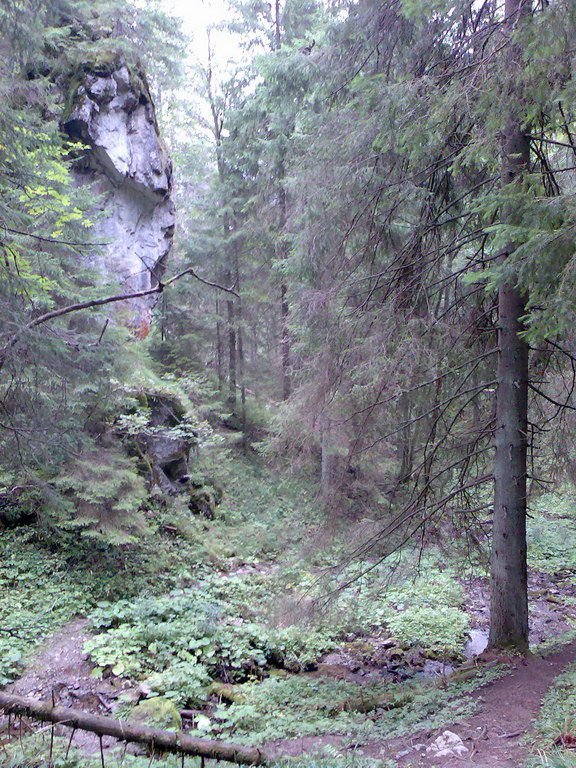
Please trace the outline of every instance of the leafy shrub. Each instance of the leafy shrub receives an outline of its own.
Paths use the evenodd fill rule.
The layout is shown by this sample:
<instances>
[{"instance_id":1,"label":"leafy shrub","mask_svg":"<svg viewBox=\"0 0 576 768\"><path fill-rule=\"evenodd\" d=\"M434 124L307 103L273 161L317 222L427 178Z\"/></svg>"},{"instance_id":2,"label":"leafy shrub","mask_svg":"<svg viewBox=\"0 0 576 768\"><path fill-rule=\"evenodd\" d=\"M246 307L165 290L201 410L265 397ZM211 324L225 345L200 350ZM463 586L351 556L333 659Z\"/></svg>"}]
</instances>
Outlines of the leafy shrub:
<instances>
[{"instance_id":1,"label":"leafy shrub","mask_svg":"<svg viewBox=\"0 0 576 768\"><path fill-rule=\"evenodd\" d=\"M198 582L195 587L166 596L100 604L92 615L93 626L102 632L87 642L85 649L100 668L110 665L114 674L141 678L148 677L153 688L181 704L198 699L208 678L224 677L235 682L261 676L261 670L272 664L305 664L333 646L333 638L318 632L289 629L275 629L251 612L249 606L258 604L270 586L261 578L241 580L214 575ZM186 683L186 673L192 675Z\"/></svg>"},{"instance_id":2,"label":"leafy shrub","mask_svg":"<svg viewBox=\"0 0 576 768\"><path fill-rule=\"evenodd\" d=\"M316 586L319 595L322 589L337 592L330 611L325 616L324 623L329 624L339 636L349 633L361 634L371 631L380 631L386 626L399 643L408 646L420 645L423 649L435 653L447 652L454 655L462 648L469 624L467 614L459 608L464 600L464 591L452 572L447 569L440 571L432 558L427 558L427 562L422 565L422 574L415 577L408 562L385 562L374 568L370 562L357 563L340 573L336 582L327 586L324 582ZM338 593L338 582L351 583Z\"/></svg>"},{"instance_id":3,"label":"leafy shrub","mask_svg":"<svg viewBox=\"0 0 576 768\"><path fill-rule=\"evenodd\" d=\"M419 645L428 650L440 653L456 654L462 649L462 641L469 627L469 620L467 614L457 608L446 606L437 606L415 605L388 618L388 627L396 639L403 645Z\"/></svg>"},{"instance_id":4,"label":"leafy shrub","mask_svg":"<svg viewBox=\"0 0 576 768\"><path fill-rule=\"evenodd\" d=\"M245 701L228 706L220 705L216 710L213 730L225 734L241 735L246 742L261 743L271 739L314 735L322 733L347 733L365 717L347 709L347 703L358 697L359 688L356 684L343 681L318 679L307 679L297 676L284 679L269 678L256 685L247 684L241 687L246 696ZM386 691L383 685L366 692L366 698L377 693L384 699Z\"/></svg>"},{"instance_id":5,"label":"leafy shrub","mask_svg":"<svg viewBox=\"0 0 576 768\"><path fill-rule=\"evenodd\" d=\"M210 680L207 668L193 659L184 660L172 662L163 672L154 673L148 677L148 682L153 690L178 704L186 703L193 706L198 706L205 700Z\"/></svg>"}]
</instances>

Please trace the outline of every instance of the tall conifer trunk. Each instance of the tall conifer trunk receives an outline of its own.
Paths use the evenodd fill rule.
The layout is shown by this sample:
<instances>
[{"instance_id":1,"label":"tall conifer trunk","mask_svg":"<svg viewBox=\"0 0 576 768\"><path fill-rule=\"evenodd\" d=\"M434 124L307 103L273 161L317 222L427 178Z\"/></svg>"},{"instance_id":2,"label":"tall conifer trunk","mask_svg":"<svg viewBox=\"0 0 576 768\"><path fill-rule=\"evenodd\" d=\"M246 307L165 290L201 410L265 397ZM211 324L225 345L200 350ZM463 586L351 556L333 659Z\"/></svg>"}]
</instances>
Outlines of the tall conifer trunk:
<instances>
[{"instance_id":1,"label":"tall conifer trunk","mask_svg":"<svg viewBox=\"0 0 576 768\"><path fill-rule=\"evenodd\" d=\"M217 167L220 187L222 214L222 231L224 259L225 263L223 269L224 279L227 285L232 286L232 270L233 264L232 247L230 243L230 237L235 227L234 213L230 214L228 210L229 202L227 195L228 173L223 153L223 120L217 106L212 84L213 71L212 66L212 52L210 30L207 34L208 52L208 66L206 74L206 82L208 99L212 117L212 130L215 142ZM234 301L228 296L226 303L226 335L228 351L228 393L227 402L230 408L235 410L236 404L237 372L236 365L236 326ZM220 325L217 324L219 388L222 392L222 368L221 335Z\"/></svg>"},{"instance_id":2,"label":"tall conifer trunk","mask_svg":"<svg viewBox=\"0 0 576 768\"><path fill-rule=\"evenodd\" d=\"M489 646L497 648L511 647L523 651L528 650L528 619L526 541L526 484L528 385L528 345L519 335L525 329L521 319L525 312L525 296L512 284L500 286L498 298L498 342L499 352L497 374L496 426L496 446L494 476L494 513L491 576L492 586ZM522 128L520 117L511 113L508 118L504 140L502 168L502 186L514 184L528 171L530 156L529 140ZM530 3L526 0L505 0L506 34L512 35L514 27L522 16L530 12ZM513 74L521 53L517 45L511 44L507 59L508 65ZM511 222L513 211L504 209L502 218L504 223ZM503 258L507 258L514 252L515 244L510 243Z\"/></svg>"},{"instance_id":3,"label":"tall conifer trunk","mask_svg":"<svg viewBox=\"0 0 576 768\"><path fill-rule=\"evenodd\" d=\"M237 402L237 391L236 344L236 325L234 301L230 299L226 301L227 313L227 331L228 353L228 394L227 403L234 410ZM227 284L232 286L231 271L226 270Z\"/></svg>"},{"instance_id":4,"label":"tall conifer trunk","mask_svg":"<svg viewBox=\"0 0 576 768\"><path fill-rule=\"evenodd\" d=\"M216 350L217 372L219 393L222 393L224 388L223 358L221 324L220 305L218 297L216 300L216 306L215 310L216 318Z\"/></svg>"},{"instance_id":5,"label":"tall conifer trunk","mask_svg":"<svg viewBox=\"0 0 576 768\"><path fill-rule=\"evenodd\" d=\"M282 335L281 342L282 376L282 396L283 400L287 400L290 396L291 392L291 386L290 365L291 351L289 321L288 289L285 277L282 275L280 289L281 331ZM281 167L282 171L280 194L280 236L282 239L286 222L286 196L283 184L283 174L284 164L282 163ZM283 262L287 259L286 244L281 239L280 246L280 257Z\"/></svg>"},{"instance_id":6,"label":"tall conifer trunk","mask_svg":"<svg viewBox=\"0 0 576 768\"><path fill-rule=\"evenodd\" d=\"M291 391L290 362L291 355L290 342L288 291L286 280L282 275L280 287L281 339L282 393L282 399L286 400L290 397ZM287 220L287 205L285 183L284 151L283 148L278 168L279 223L277 236L279 240L278 249L278 257L282 262L287 259L287 252L286 245L283 239ZM274 50L279 52L281 45L281 13L280 0L275 0L275 10L274 27L275 31L274 42Z\"/></svg>"}]
</instances>

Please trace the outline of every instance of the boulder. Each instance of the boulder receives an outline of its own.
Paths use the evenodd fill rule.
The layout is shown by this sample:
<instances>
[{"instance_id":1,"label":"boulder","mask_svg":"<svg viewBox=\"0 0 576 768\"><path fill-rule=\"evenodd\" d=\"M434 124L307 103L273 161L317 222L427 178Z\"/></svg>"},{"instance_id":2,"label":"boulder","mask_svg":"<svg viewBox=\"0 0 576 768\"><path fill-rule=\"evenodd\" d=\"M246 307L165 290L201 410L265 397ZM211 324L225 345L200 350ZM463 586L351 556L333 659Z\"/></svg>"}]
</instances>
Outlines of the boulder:
<instances>
[{"instance_id":1,"label":"boulder","mask_svg":"<svg viewBox=\"0 0 576 768\"><path fill-rule=\"evenodd\" d=\"M163 493L172 494L189 491L190 483L189 458L191 450L197 450L198 443L196 433L186 420L186 409L176 395L140 392L137 399L140 406L146 409L146 423L137 430L132 429L124 431L121 425L118 430L119 434L124 437L128 450L139 459L140 470L147 474L152 486L157 486Z\"/></svg>"},{"instance_id":2,"label":"boulder","mask_svg":"<svg viewBox=\"0 0 576 768\"><path fill-rule=\"evenodd\" d=\"M142 700L131 712L128 717L129 720L141 724L166 730L178 731L182 730L182 720L179 711L173 702L163 697L156 697Z\"/></svg>"},{"instance_id":3,"label":"boulder","mask_svg":"<svg viewBox=\"0 0 576 768\"><path fill-rule=\"evenodd\" d=\"M460 737L455 733L449 730L445 730L442 734L435 739L426 749L426 754L430 755L436 758L441 757L459 757L465 754L469 751Z\"/></svg>"},{"instance_id":4,"label":"boulder","mask_svg":"<svg viewBox=\"0 0 576 768\"><path fill-rule=\"evenodd\" d=\"M242 703L246 701L246 696L241 686L217 681L211 683L209 689L209 693L213 694L218 697L230 703Z\"/></svg>"},{"instance_id":5,"label":"boulder","mask_svg":"<svg viewBox=\"0 0 576 768\"><path fill-rule=\"evenodd\" d=\"M215 511L222 498L211 485L200 482L192 482L190 491L188 508L195 515L201 516L210 519L214 518Z\"/></svg>"}]
</instances>

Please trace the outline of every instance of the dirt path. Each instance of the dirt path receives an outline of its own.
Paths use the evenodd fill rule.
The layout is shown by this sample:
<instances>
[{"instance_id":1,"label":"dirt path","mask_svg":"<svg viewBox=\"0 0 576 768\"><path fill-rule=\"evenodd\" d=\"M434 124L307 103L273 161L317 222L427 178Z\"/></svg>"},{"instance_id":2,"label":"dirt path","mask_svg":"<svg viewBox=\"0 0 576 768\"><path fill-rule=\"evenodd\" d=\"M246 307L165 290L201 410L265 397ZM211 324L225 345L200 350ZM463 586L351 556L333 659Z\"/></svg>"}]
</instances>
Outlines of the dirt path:
<instances>
[{"instance_id":1,"label":"dirt path","mask_svg":"<svg viewBox=\"0 0 576 768\"><path fill-rule=\"evenodd\" d=\"M456 724L448 725L438 731L428 733L419 732L410 737L381 742L361 743L354 748L359 755L382 760L396 760L399 766L421 768L524 768L530 751L521 742L529 732L540 708L543 697L558 675L570 664L576 661L576 641L545 658L535 656L527 659L516 659L509 662L512 668L510 673L479 689L471 696L481 704L477 714ZM328 745L340 750L350 738L329 735L277 741L265 747L275 757L295 756L322 751Z\"/></svg>"},{"instance_id":2,"label":"dirt path","mask_svg":"<svg viewBox=\"0 0 576 768\"><path fill-rule=\"evenodd\" d=\"M404 752L399 761L401 765L417 765L426 768L433 766L440 768L524 768L529 750L520 743L530 731L532 724L538 713L544 696L558 675L570 664L576 661L576 641L545 658L534 657L512 661L513 669L511 673L476 691L472 696L482 704L477 714L464 721L444 729L441 734L435 733L424 742L415 737L410 744L395 744L394 757L400 752ZM456 749L461 754L441 755L438 737L448 731L458 736L466 750Z\"/></svg>"},{"instance_id":3,"label":"dirt path","mask_svg":"<svg viewBox=\"0 0 576 768\"><path fill-rule=\"evenodd\" d=\"M86 632L87 620L76 620L51 636L32 658L19 679L7 687L8 692L20 695L43 698L54 694L56 701L64 704L62 697L69 699L76 696L70 692L79 690L89 682L90 669L83 657L83 645L88 636Z\"/></svg>"},{"instance_id":4,"label":"dirt path","mask_svg":"<svg viewBox=\"0 0 576 768\"><path fill-rule=\"evenodd\" d=\"M98 714L109 715L115 708L118 697L122 690L114 686L114 681L101 680L91 675L92 667L86 660L83 647L89 636L86 630L88 622L83 619L72 622L50 637L32 658L19 679L5 688L7 692L35 698L39 700L52 700L59 705L83 710ZM82 731L75 731L73 743L87 752L95 752L100 750L99 738L94 734ZM114 739L103 738L104 749L117 744ZM0 731L6 724L6 718L0 717ZM62 729L63 733L70 734L69 729Z\"/></svg>"}]
</instances>

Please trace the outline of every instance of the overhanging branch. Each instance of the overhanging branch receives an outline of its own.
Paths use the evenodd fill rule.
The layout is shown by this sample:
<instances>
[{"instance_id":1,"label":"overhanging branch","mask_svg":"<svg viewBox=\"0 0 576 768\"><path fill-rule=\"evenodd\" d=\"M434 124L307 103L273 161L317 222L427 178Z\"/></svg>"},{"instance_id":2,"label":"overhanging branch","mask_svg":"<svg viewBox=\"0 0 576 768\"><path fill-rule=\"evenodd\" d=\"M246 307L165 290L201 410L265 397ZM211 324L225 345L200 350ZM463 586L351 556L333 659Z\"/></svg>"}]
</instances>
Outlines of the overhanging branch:
<instances>
[{"instance_id":1,"label":"overhanging branch","mask_svg":"<svg viewBox=\"0 0 576 768\"><path fill-rule=\"evenodd\" d=\"M207 280L199 276L193 268L188 268L169 279L164 283L160 282L155 287L142 291L118 295L76 303L52 311L39 316L28 322L21 331L13 335L0 351L0 370L1 370L11 349L16 345L25 330L30 330L49 321L68 314L86 309L102 306L112 303L131 300L161 293L168 286L185 276L190 275L204 284L231 294L239 298L239 294L235 290Z\"/></svg>"}]
</instances>

